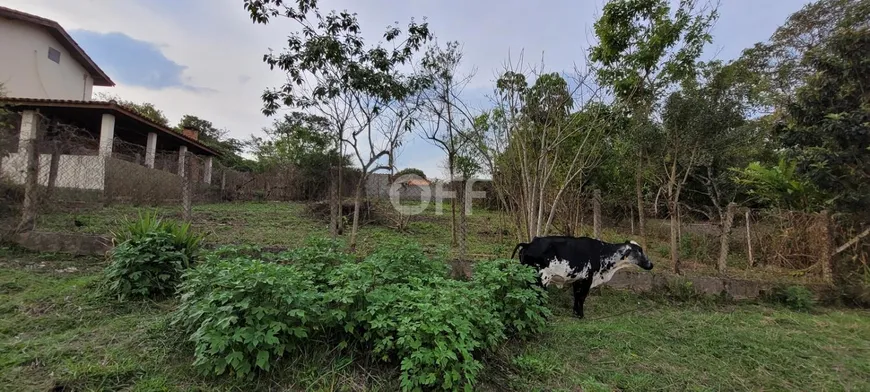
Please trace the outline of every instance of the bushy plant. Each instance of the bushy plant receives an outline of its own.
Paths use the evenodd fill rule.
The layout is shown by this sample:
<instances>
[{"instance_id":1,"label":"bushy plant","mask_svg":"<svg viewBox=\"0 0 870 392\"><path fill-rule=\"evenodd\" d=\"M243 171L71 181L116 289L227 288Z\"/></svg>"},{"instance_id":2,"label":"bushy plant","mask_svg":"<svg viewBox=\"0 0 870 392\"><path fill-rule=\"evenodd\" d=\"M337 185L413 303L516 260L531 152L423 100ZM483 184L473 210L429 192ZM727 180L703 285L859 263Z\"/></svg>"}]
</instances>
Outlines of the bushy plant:
<instances>
[{"instance_id":1,"label":"bushy plant","mask_svg":"<svg viewBox=\"0 0 870 392\"><path fill-rule=\"evenodd\" d=\"M250 375L257 368L268 371L277 359L298 346L320 326L320 315L323 311L321 295L309 277L295 266L278 264L240 257L221 261L210 261L188 271L180 288L181 304L175 316L175 322L191 333L191 340L195 345L195 365L205 372L219 375L228 372L241 376Z\"/></svg>"},{"instance_id":2,"label":"bushy plant","mask_svg":"<svg viewBox=\"0 0 870 392\"><path fill-rule=\"evenodd\" d=\"M476 263L472 283L474 287L481 289L488 294L490 302L494 305L509 333L525 336L541 331L551 313L546 305L548 293L537 285L535 270L514 260L498 259L499 260L484 261Z\"/></svg>"},{"instance_id":3,"label":"bushy plant","mask_svg":"<svg viewBox=\"0 0 870 392\"><path fill-rule=\"evenodd\" d=\"M810 290L803 286L797 285L777 285L772 288L769 293L765 294L764 298L769 302L780 304L796 311L808 311L812 309L815 304L815 299L814 295Z\"/></svg>"},{"instance_id":4,"label":"bushy plant","mask_svg":"<svg viewBox=\"0 0 870 392\"><path fill-rule=\"evenodd\" d=\"M258 369L269 370L276 360L311 338L369 351L380 360L400 364L402 390L441 389L470 389L482 367L476 355L503 342L507 333L530 333L542 327L549 312L544 305L544 293L534 285L534 271L508 259L482 263L475 280L466 282L449 279L447 263L426 256L417 245L390 244L360 262L339 251L340 245L329 241L313 239L301 248L279 253L257 253L247 247L223 248L207 253L205 262L186 273L181 287L182 301L174 319L191 335L195 347L196 365L208 372L247 375Z\"/></svg>"},{"instance_id":5,"label":"bushy plant","mask_svg":"<svg viewBox=\"0 0 870 392\"><path fill-rule=\"evenodd\" d=\"M169 296L173 294L183 272L193 264L203 237L193 232L189 224L160 219L154 214L144 214L134 221L126 223L121 230L113 233L113 240L116 245L111 254L111 262L104 272L107 291L123 299L130 297L148 297L157 298Z\"/></svg>"},{"instance_id":6,"label":"bushy plant","mask_svg":"<svg viewBox=\"0 0 870 392\"><path fill-rule=\"evenodd\" d=\"M367 312L360 314L366 327L363 338L373 345L373 353L385 360L396 360L401 364L401 383L403 390L440 389L458 389L463 386L468 391L483 365L473 356L479 350L493 348L504 340L504 327L486 291L472 288L467 282L442 279L429 286L413 280L408 284L391 284L376 289L367 295Z\"/></svg>"},{"instance_id":7,"label":"bushy plant","mask_svg":"<svg viewBox=\"0 0 870 392\"><path fill-rule=\"evenodd\" d=\"M343 344L347 344L347 340L362 340L363 326L360 321L366 317L365 313L369 311L367 307L367 294L377 288L394 284L407 284L413 281L422 286L431 286L433 280L440 281L447 277L449 268L444 262L426 257L417 244L388 244L375 253L358 263L345 263L340 265L329 274L328 289L325 295L330 305L330 314L336 326L347 335Z\"/></svg>"}]
</instances>

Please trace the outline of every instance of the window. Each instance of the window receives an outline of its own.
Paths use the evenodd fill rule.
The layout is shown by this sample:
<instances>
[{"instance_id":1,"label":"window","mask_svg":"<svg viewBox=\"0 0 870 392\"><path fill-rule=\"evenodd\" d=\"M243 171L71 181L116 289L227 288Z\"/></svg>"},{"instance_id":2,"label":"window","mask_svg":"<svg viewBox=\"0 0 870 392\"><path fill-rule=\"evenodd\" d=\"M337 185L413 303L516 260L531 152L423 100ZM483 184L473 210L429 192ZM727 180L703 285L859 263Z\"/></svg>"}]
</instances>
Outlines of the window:
<instances>
[{"instance_id":1,"label":"window","mask_svg":"<svg viewBox=\"0 0 870 392\"><path fill-rule=\"evenodd\" d=\"M61 53L56 49L49 47L48 52L48 58L53 61L59 64L60 60Z\"/></svg>"}]
</instances>

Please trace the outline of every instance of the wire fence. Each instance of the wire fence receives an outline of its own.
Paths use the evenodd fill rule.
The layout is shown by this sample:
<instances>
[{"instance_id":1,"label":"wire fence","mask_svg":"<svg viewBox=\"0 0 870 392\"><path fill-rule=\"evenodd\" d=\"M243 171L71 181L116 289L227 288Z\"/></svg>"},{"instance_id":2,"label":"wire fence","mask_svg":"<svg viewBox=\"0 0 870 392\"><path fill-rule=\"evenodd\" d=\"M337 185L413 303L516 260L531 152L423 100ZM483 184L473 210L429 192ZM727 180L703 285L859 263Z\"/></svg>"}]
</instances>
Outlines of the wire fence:
<instances>
[{"instance_id":1,"label":"wire fence","mask_svg":"<svg viewBox=\"0 0 870 392\"><path fill-rule=\"evenodd\" d=\"M214 157L199 155L189 152L158 150L150 158L144 145L117 137L111 140L111 148L101 144L100 134L73 125L61 123L35 113L26 119L20 113L0 112L0 229L25 230L39 229L42 219L66 219L76 223L78 215L121 204L138 206L179 205L187 218L195 204L237 201L322 201L328 199L331 172L309 173L290 165L279 165L260 172L242 172L224 166ZM748 269L771 266L802 274L829 275L831 249L854 238L860 229L838 222L836 216L792 211L743 209L734 216L732 228L727 240L729 247L728 268ZM722 239L719 222L681 220L678 243L680 256L698 264L716 266ZM578 193L564 198L554 222L554 230L573 235L593 235L587 229L593 225L592 213L588 195ZM670 225L666 220L652 219L647 223L647 235L658 249L647 249L665 258L669 253ZM853 268L870 269L867 264L867 241L857 241L848 252ZM602 226L626 233L634 229L634 216L608 219L605 211ZM346 199L353 196L360 173L349 168L342 175L342 193ZM366 183L365 197L377 199L387 184L382 176L370 175ZM31 122L33 131L21 138L22 122ZM486 199L484 205L497 208L498 201ZM481 189L493 194L490 183L483 183ZM625 222L632 222L631 230Z\"/></svg>"}]
</instances>

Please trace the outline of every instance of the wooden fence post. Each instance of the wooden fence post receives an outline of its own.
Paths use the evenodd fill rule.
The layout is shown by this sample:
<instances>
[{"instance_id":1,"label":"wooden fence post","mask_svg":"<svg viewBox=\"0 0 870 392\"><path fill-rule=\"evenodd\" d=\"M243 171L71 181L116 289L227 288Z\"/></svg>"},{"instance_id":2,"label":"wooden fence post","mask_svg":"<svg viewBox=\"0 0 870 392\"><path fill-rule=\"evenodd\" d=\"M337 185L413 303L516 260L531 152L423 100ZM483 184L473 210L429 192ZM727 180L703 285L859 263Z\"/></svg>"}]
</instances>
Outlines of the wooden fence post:
<instances>
[{"instance_id":1,"label":"wooden fence post","mask_svg":"<svg viewBox=\"0 0 870 392\"><path fill-rule=\"evenodd\" d=\"M746 237L747 241L747 249L748 263L749 267L754 267L754 262L752 250L752 243L750 225L750 209L745 210Z\"/></svg>"},{"instance_id":2,"label":"wooden fence post","mask_svg":"<svg viewBox=\"0 0 870 392\"><path fill-rule=\"evenodd\" d=\"M821 256L820 260L821 264L821 270L823 281L829 284L833 284L832 263L832 253L830 225L830 216L828 210L823 210L819 215L822 234L821 241Z\"/></svg>"},{"instance_id":3,"label":"wooden fence post","mask_svg":"<svg viewBox=\"0 0 870 392\"><path fill-rule=\"evenodd\" d=\"M727 258L729 251L729 241L734 218L734 213L737 207L736 203L730 202L727 207L725 217L721 227L720 240L720 252L717 267L719 273L725 273L727 265Z\"/></svg>"},{"instance_id":4,"label":"wooden fence post","mask_svg":"<svg viewBox=\"0 0 870 392\"><path fill-rule=\"evenodd\" d=\"M600 240L601 238L601 193L599 189L595 189L593 192L593 237Z\"/></svg>"}]
</instances>

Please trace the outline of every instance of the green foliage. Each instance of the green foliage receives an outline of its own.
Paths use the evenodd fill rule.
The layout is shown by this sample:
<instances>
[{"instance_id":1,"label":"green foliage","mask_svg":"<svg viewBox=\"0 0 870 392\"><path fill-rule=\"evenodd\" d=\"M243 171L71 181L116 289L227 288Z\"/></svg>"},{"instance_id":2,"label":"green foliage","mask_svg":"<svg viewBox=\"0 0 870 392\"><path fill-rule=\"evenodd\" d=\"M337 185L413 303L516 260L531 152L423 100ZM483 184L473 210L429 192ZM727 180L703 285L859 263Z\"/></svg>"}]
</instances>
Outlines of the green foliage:
<instances>
[{"instance_id":1,"label":"green foliage","mask_svg":"<svg viewBox=\"0 0 870 392\"><path fill-rule=\"evenodd\" d=\"M769 302L780 304L796 311L809 311L815 306L815 296L810 290L803 286L795 285L779 285L772 288L770 292L765 294L764 298Z\"/></svg>"},{"instance_id":2,"label":"green foliage","mask_svg":"<svg viewBox=\"0 0 870 392\"><path fill-rule=\"evenodd\" d=\"M144 214L134 221L125 223L122 229L112 234L116 245L111 254L111 262L104 272L108 292L122 299L129 297L166 297L174 293L183 272L193 264L203 237L193 232L188 223L180 223L160 219L154 214Z\"/></svg>"},{"instance_id":3,"label":"green foliage","mask_svg":"<svg viewBox=\"0 0 870 392\"><path fill-rule=\"evenodd\" d=\"M406 168L399 171L394 174L395 177L399 177L404 175L411 174L416 175L424 179L426 179L426 175L425 174L421 169L413 168Z\"/></svg>"},{"instance_id":4,"label":"green foliage","mask_svg":"<svg viewBox=\"0 0 870 392\"><path fill-rule=\"evenodd\" d=\"M218 160L223 166L243 171L251 171L255 166L254 162L241 156L245 147L243 142L233 138L227 138L228 130L215 127L212 122L190 114L185 114L176 126L176 130L180 132L185 128L191 128L199 131L199 141L215 150L219 153Z\"/></svg>"},{"instance_id":5,"label":"green foliage","mask_svg":"<svg viewBox=\"0 0 870 392\"><path fill-rule=\"evenodd\" d=\"M536 275L534 269L509 259L499 259L490 261L476 262L473 277L472 286L483 290L488 293L489 299L494 305L509 333L526 336L538 333L543 329L551 312L546 305L548 293L536 284Z\"/></svg>"},{"instance_id":6,"label":"green foliage","mask_svg":"<svg viewBox=\"0 0 870 392\"><path fill-rule=\"evenodd\" d=\"M366 296L369 302L367 316L362 321L368 326L364 339L373 344L373 352L385 359L396 358L401 364L401 383L403 390L438 389L458 389L463 386L468 391L483 366L474 356L475 351L493 348L504 340L503 325L496 313L486 292L470 288L467 283L443 279L431 279L431 285L426 285L421 282L387 285L374 290Z\"/></svg>"},{"instance_id":7,"label":"green foliage","mask_svg":"<svg viewBox=\"0 0 870 392\"><path fill-rule=\"evenodd\" d=\"M182 302L174 319L186 330L192 331L191 340L195 345L195 365L205 372L219 375L228 372L241 376L251 375L254 369L269 370L276 360L303 343L318 328L319 316L323 311L321 298L309 274L292 265L283 265L240 257L226 260L207 262L186 273L180 289Z\"/></svg>"},{"instance_id":8,"label":"green foliage","mask_svg":"<svg viewBox=\"0 0 870 392\"><path fill-rule=\"evenodd\" d=\"M122 99L117 95L109 93L101 92L96 94L96 100L107 101L114 101L118 104L151 121L165 127L169 127L169 121L164 112L156 107L151 102L139 103Z\"/></svg>"},{"instance_id":9,"label":"green foliage","mask_svg":"<svg viewBox=\"0 0 870 392\"><path fill-rule=\"evenodd\" d=\"M275 120L271 128L263 129L268 138L252 138L253 151L261 170L280 172L293 170L303 198L307 200L320 200L328 195L329 176L323 175L341 165L348 170L351 165L347 156L340 157L335 142L336 135L332 132L328 119L300 112L293 112L282 119Z\"/></svg>"},{"instance_id":10,"label":"green foliage","mask_svg":"<svg viewBox=\"0 0 870 392\"><path fill-rule=\"evenodd\" d=\"M613 87L618 98L647 106L653 103L659 90L665 85L694 74L695 63L705 44L711 40L708 30L717 17L716 11L696 10L694 2L680 2L679 8L673 13L667 0L621 0L608 2L604 7L602 15L594 26L596 36L599 41L598 45L590 49L590 58L602 66L597 69L598 78L602 83Z\"/></svg>"},{"instance_id":11,"label":"green foliage","mask_svg":"<svg viewBox=\"0 0 870 392\"><path fill-rule=\"evenodd\" d=\"M483 263L479 278L470 283L448 279L448 266L442 261L426 257L418 246L401 243L389 244L359 263L339 250L341 244L312 237L304 247L281 253L256 255L256 249L245 247L222 248L206 254L206 262L187 272L180 290L182 300L174 321L190 334L195 346L196 364L201 370L216 374L233 373L239 376L250 375L256 370L269 371L278 358L286 356L315 341L338 342L339 346L369 349L376 358L400 365L402 390L471 388L483 366L477 357L481 351L494 348L506 339L506 332L527 335L541 330L549 312L544 305L545 296L534 284L534 271L507 260Z\"/></svg>"},{"instance_id":12,"label":"green foliage","mask_svg":"<svg viewBox=\"0 0 870 392\"><path fill-rule=\"evenodd\" d=\"M809 211L818 209L822 204L821 195L814 185L802 177L796 170L796 163L787 161L782 157L777 166L767 167L758 162L752 162L743 170L733 169L735 173L734 181L741 186L749 197L764 206L779 208Z\"/></svg>"},{"instance_id":13,"label":"green foliage","mask_svg":"<svg viewBox=\"0 0 870 392\"><path fill-rule=\"evenodd\" d=\"M805 85L797 89L795 97L787 107L787 122L778 127L777 132L788 156L796 162L798 171L829 196L837 210L855 215L864 223L870 215L870 172L866 171L870 164L870 96L865 92L870 82L870 27L864 26L838 30L824 44L807 52L803 60L812 72L805 79Z\"/></svg>"}]
</instances>

